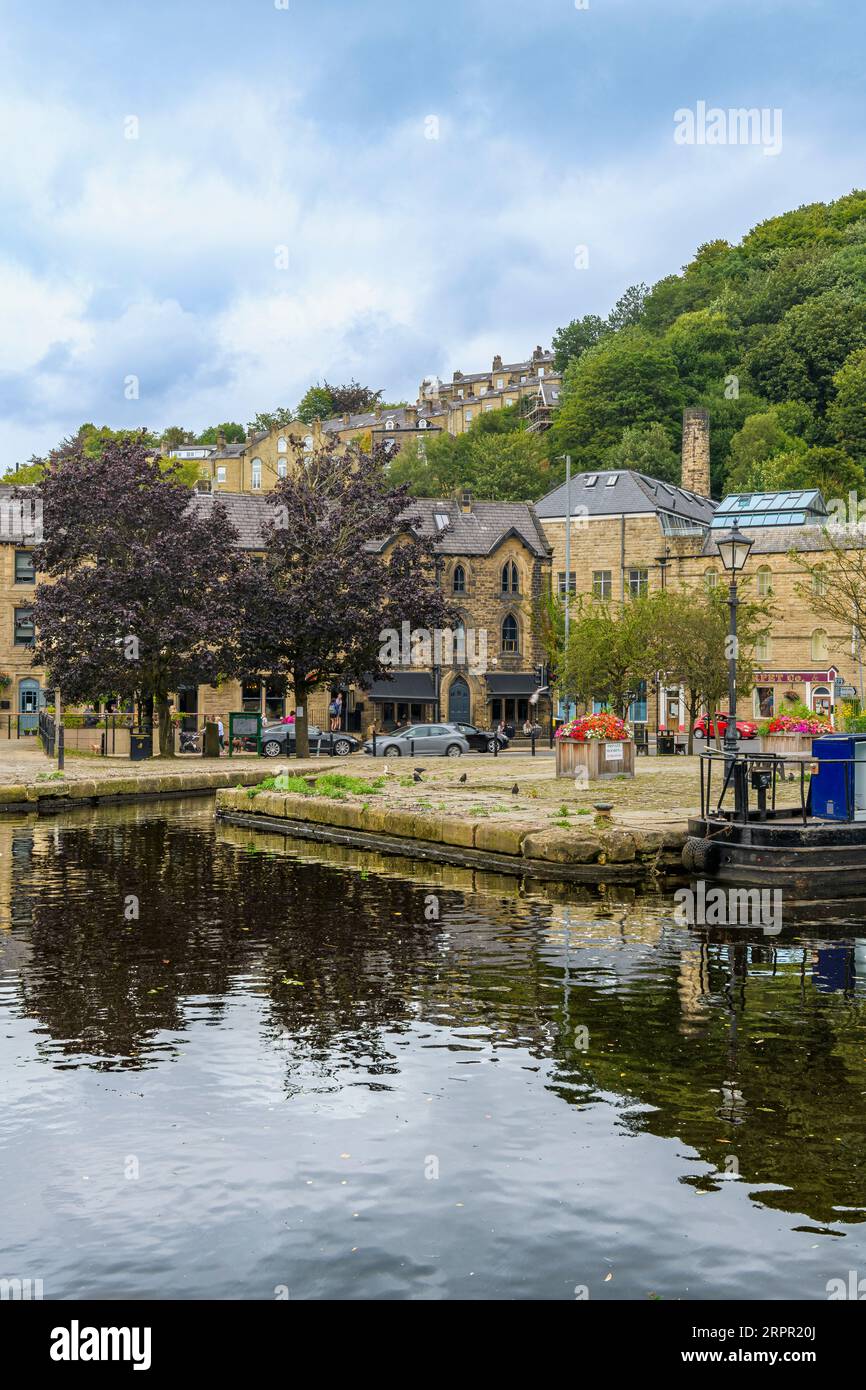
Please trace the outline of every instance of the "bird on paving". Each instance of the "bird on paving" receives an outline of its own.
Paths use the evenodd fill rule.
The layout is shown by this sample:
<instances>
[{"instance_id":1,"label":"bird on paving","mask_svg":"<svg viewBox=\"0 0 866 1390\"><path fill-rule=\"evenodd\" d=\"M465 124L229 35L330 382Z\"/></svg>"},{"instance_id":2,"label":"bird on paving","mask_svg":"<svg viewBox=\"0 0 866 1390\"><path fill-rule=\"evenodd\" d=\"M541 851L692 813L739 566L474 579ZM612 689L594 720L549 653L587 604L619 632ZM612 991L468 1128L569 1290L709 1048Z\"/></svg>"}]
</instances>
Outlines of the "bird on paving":
<instances>
[{"instance_id":1,"label":"bird on paving","mask_svg":"<svg viewBox=\"0 0 866 1390\"><path fill-rule=\"evenodd\" d=\"M413 773L413 779L414 783L418 784L423 782L423 778L419 775L417 771Z\"/></svg>"},{"instance_id":2,"label":"bird on paving","mask_svg":"<svg viewBox=\"0 0 866 1390\"><path fill-rule=\"evenodd\" d=\"M511 789L511 793L514 797L519 794L519 787L516 782Z\"/></svg>"},{"instance_id":3,"label":"bird on paving","mask_svg":"<svg viewBox=\"0 0 866 1390\"><path fill-rule=\"evenodd\" d=\"M465 784L467 781L467 775L465 772L459 777L458 781Z\"/></svg>"}]
</instances>

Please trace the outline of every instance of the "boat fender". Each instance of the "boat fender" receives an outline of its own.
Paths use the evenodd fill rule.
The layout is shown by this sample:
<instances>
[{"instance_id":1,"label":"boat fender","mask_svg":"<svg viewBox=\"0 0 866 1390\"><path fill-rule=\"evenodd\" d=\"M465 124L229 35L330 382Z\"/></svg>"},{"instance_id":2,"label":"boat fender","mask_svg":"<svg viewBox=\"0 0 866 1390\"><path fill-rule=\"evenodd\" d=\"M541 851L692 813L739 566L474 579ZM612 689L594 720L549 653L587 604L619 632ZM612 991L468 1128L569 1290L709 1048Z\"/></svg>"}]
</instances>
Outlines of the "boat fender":
<instances>
[{"instance_id":1,"label":"boat fender","mask_svg":"<svg viewBox=\"0 0 866 1390\"><path fill-rule=\"evenodd\" d=\"M710 869L715 862L717 855L717 847L714 842L706 838L689 836L682 850L682 862L687 871L699 873Z\"/></svg>"}]
</instances>

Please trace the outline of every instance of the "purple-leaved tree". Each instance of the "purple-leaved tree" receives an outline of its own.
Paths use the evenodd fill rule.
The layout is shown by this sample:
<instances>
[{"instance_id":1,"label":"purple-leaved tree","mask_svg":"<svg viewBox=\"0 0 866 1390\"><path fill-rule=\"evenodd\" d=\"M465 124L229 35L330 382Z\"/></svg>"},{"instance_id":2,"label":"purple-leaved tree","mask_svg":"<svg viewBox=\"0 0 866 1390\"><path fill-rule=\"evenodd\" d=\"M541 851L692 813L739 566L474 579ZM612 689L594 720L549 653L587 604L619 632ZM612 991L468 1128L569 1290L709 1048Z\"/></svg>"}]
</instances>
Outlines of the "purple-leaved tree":
<instances>
[{"instance_id":1,"label":"purple-leaved tree","mask_svg":"<svg viewBox=\"0 0 866 1390\"><path fill-rule=\"evenodd\" d=\"M79 441L69 441L48 458L42 483L34 491L41 500L44 541L38 552L38 569L50 582L40 584L36 592L34 661L47 667L49 681L74 703L114 695L154 701L159 719L160 753L172 755L169 696L181 686L220 681L237 673L238 579L244 564L235 546L237 536L217 498L205 513L190 510L191 491L148 447L144 437L110 440L97 458L87 454Z\"/></svg>"},{"instance_id":2,"label":"purple-leaved tree","mask_svg":"<svg viewBox=\"0 0 866 1390\"><path fill-rule=\"evenodd\" d=\"M250 561L241 584L244 619L241 644L248 669L291 681L297 706L296 755L304 758L309 752L307 704L310 691L334 681L355 682L387 675L391 669L383 658L384 632L401 630L402 622L432 630L447 626L452 616L438 587L433 539L420 536L406 487L389 487L384 450L340 452L337 443L329 440L308 456L297 445L295 466L267 497L272 512L264 528L264 559Z\"/></svg>"}]
</instances>

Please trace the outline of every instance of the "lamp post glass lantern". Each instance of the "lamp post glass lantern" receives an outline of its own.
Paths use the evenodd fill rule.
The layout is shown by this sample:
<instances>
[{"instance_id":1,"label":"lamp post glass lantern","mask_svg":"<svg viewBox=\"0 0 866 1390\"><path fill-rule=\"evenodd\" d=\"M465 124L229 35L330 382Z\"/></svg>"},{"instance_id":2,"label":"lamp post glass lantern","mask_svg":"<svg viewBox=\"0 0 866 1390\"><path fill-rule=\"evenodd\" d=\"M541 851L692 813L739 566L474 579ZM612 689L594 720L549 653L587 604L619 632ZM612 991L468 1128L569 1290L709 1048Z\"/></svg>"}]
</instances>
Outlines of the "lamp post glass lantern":
<instances>
[{"instance_id":1,"label":"lamp post glass lantern","mask_svg":"<svg viewBox=\"0 0 866 1390\"><path fill-rule=\"evenodd\" d=\"M730 576L729 596L728 689L728 717L726 723L724 740L725 752L729 757L726 765L730 773L737 747L736 713L737 709L737 613L738 606L737 576L744 568L753 544L752 539L744 535L735 526L732 531L717 541L717 548L724 567ZM734 776L735 810L736 815L742 814L744 800L740 777Z\"/></svg>"}]
</instances>

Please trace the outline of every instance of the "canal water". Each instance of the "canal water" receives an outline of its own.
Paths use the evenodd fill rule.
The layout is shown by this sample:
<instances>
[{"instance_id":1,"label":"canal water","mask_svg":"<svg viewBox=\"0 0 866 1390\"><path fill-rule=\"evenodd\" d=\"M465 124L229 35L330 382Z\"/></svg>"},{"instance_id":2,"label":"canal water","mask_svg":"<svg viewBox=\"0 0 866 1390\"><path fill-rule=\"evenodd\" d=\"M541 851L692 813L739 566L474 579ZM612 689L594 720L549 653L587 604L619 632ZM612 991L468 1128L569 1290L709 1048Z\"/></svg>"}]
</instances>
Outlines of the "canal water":
<instances>
[{"instance_id":1,"label":"canal water","mask_svg":"<svg viewBox=\"0 0 866 1390\"><path fill-rule=\"evenodd\" d=\"M45 1298L714 1299L826 1298L828 1280L866 1277L866 930L800 927L777 938L744 929L707 933L675 922L672 898L541 884L519 890L513 880L292 842L215 824L209 798L0 821L0 1277L41 1279Z\"/></svg>"}]
</instances>

